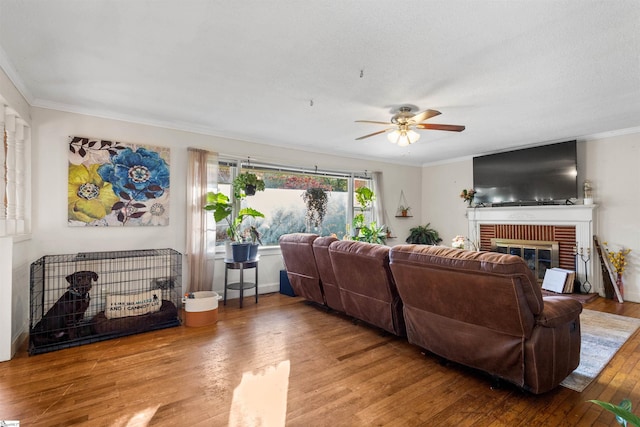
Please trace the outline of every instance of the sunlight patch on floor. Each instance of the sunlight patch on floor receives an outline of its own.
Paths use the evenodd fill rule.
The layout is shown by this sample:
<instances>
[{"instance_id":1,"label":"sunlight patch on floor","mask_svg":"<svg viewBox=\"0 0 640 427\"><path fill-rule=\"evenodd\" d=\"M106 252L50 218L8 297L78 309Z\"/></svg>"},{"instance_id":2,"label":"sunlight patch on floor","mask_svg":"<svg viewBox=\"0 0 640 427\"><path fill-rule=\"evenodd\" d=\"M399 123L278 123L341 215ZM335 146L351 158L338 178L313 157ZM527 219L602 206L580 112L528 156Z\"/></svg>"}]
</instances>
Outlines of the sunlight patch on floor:
<instances>
[{"instance_id":1,"label":"sunlight patch on floor","mask_svg":"<svg viewBox=\"0 0 640 427\"><path fill-rule=\"evenodd\" d=\"M274 427L285 426L287 405L287 396L290 367L290 363L287 359L276 366L271 366L259 372L244 372L240 383L234 391L229 418L229 427L243 427L264 426Z\"/></svg>"},{"instance_id":2,"label":"sunlight patch on floor","mask_svg":"<svg viewBox=\"0 0 640 427\"><path fill-rule=\"evenodd\" d=\"M127 416L120 417L114 424L115 425L129 427L144 427L148 426L151 420L157 411L160 407L160 405L147 408L133 415L131 418L127 419Z\"/></svg>"}]
</instances>

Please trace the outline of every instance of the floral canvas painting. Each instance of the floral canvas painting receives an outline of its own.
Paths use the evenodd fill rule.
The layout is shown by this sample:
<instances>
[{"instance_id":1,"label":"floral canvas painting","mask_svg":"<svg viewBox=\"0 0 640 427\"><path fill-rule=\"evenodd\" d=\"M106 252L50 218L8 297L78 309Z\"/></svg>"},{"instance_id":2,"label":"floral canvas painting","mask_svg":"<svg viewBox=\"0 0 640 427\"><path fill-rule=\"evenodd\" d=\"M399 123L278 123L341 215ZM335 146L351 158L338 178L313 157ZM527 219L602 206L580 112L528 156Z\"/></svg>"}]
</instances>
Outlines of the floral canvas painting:
<instances>
[{"instance_id":1,"label":"floral canvas painting","mask_svg":"<svg viewBox=\"0 0 640 427\"><path fill-rule=\"evenodd\" d=\"M170 175L169 171L170 149L165 147L159 147L80 137L72 137L69 143L68 199L68 225L73 226L161 226L169 224L169 205Z\"/></svg>"}]
</instances>

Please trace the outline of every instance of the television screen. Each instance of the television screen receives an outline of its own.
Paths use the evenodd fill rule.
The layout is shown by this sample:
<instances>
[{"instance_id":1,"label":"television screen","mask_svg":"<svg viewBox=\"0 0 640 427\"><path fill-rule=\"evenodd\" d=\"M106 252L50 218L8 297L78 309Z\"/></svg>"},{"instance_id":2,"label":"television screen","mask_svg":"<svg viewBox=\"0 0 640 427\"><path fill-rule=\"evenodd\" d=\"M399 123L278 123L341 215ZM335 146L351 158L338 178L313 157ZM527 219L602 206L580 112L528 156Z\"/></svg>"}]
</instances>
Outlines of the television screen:
<instances>
[{"instance_id":1,"label":"television screen","mask_svg":"<svg viewBox=\"0 0 640 427\"><path fill-rule=\"evenodd\" d=\"M474 199L475 203L493 204L541 204L559 202L564 202L570 199L577 198L577 164L576 141L559 143L477 157L473 158L473 172L474 188L476 192Z\"/></svg>"}]
</instances>

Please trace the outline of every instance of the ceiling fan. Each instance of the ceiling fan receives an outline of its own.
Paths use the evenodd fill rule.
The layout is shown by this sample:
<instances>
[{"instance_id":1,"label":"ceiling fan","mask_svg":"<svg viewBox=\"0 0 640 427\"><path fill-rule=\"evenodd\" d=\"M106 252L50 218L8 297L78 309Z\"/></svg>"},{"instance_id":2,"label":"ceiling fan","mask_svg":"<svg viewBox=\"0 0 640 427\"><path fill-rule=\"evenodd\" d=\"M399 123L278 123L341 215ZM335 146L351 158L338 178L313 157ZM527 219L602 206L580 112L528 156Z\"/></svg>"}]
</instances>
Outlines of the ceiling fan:
<instances>
[{"instance_id":1,"label":"ceiling fan","mask_svg":"<svg viewBox=\"0 0 640 427\"><path fill-rule=\"evenodd\" d=\"M458 125L438 124L422 123L423 121L441 114L439 111L428 109L422 112L415 114L411 113L411 107L407 106L402 106L396 114L391 117L390 123L377 121L361 120L356 120L356 122L378 124L391 126L387 128L355 139L360 140L384 133L389 132L387 136L388 140L393 143L398 144L398 146L407 146L416 142L421 137L414 129L438 130L447 131L460 132L464 130L465 126Z\"/></svg>"}]
</instances>

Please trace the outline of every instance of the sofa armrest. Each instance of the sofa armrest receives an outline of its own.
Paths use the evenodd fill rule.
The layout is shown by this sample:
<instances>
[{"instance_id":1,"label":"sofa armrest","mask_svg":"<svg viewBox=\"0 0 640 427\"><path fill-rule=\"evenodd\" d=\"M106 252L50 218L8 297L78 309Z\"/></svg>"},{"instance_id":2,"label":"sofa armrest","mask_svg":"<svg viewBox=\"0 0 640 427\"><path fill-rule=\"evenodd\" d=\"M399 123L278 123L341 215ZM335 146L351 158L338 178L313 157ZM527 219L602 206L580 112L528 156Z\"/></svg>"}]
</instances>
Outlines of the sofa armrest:
<instances>
[{"instance_id":1,"label":"sofa armrest","mask_svg":"<svg viewBox=\"0 0 640 427\"><path fill-rule=\"evenodd\" d=\"M556 296L543 297L544 305L542 313L536 318L536 324L545 327L554 328L570 322L578 317L582 310L582 303L568 297Z\"/></svg>"}]
</instances>

